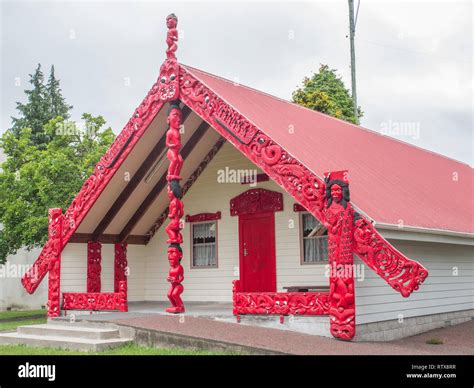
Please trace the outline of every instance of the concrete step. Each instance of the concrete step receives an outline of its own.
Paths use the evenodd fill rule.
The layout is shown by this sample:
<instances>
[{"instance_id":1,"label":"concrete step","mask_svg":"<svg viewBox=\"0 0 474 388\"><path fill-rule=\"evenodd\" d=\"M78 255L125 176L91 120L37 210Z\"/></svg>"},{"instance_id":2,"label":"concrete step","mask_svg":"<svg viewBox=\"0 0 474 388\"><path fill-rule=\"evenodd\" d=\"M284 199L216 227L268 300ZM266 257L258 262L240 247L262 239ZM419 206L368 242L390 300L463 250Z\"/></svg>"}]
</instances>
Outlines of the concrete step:
<instances>
[{"instance_id":1,"label":"concrete step","mask_svg":"<svg viewBox=\"0 0 474 388\"><path fill-rule=\"evenodd\" d=\"M119 330L115 328L106 328L88 327L77 325L41 324L39 325L30 325L17 327L17 332L20 334L24 334L44 336L66 337L90 339L95 339L99 340L106 339L119 338L120 336Z\"/></svg>"},{"instance_id":2,"label":"concrete step","mask_svg":"<svg viewBox=\"0 0 474 388\"><path fill-rule=\"evenodd\" d=\"M98 352L106 349L123 345L134 341L134 336L133 331L129 330L121 329L116 325L104 323L100 325L90 324L86 322L50 321L46 324L18 326L16 332L8 332L0 333L0 344L22 344L34 347L45 347L92 352Z\"/></svg>"},{"instance_id":3,"label":"concrete step","mask_svg":"<svg viewBox=\"0 0 474 388\"><path fill-rule=\"evenodd\" d=\"M33 347L43 347L64 349L88 352L99 352L111 348L124 345L133 342L133 338L120 338L98 339L46 335L29 334L14 332L0 334L0 344L4 345L7 344L21 344Z\"/></svg>"}]
</instances>

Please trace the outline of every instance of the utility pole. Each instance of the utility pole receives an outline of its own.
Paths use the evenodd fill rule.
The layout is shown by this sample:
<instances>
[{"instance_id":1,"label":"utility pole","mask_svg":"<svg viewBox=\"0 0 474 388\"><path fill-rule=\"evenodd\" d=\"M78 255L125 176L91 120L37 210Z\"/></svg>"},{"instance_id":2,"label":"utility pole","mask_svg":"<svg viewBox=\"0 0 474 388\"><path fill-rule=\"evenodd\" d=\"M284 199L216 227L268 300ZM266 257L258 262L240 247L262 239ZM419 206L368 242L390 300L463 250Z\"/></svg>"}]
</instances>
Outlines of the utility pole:
<instances>
[{"instance_id":1,"label":"utility pole","mask_svg":"<svg viewBox=\"0 0 474 388\"><path fill-rule=\"evenodd\" d=\"M355 30L354 7L354 0L348 0L349 7L350 37L351 66L352 95L353 103L354 115L358 123L358 111L356 87L356 79L355 56L355 49L354 42Z\"/></svg>"}]
</instances>

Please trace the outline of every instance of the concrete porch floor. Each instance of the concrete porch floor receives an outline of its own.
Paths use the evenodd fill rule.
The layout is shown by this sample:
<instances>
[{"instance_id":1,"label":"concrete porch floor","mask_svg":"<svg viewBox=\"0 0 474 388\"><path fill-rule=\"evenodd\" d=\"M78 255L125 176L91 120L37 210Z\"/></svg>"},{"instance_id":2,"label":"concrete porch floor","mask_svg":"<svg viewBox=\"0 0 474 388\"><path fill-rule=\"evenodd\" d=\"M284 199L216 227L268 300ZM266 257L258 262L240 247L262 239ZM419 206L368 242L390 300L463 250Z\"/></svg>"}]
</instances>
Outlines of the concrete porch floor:
<instances>
[{"instance_id":1,"label":"concrete porch floor","mask_svg":"<svg viewBox=\"0 0 474 388\"><path fill-rule=\"evenodd\" d=\"M129 311L125 313L121 312L105 312L101 311L93 312L74 310L65 312L69 318L72 314L77 318L83 320L99 321L104 320L116 319L135 318L147 316L155 314L168 316L172 315L165 312L165 308L169 307L169 302L161 301L141 301L139 302L129 302ZM200 317L212 319L230 319L235 320L232 314L232 303L208 302L188 302L185 304L186 310L184 316Z\"/></svg>"},{"instance_id":2,"label":"concrete porch floor","mask_svg":"<svg viewBox=\"0 0 474 388\"><path fill-rule=\"evenodd\" d=\"M184 314L170 314L165 312L165 308L169 307L169 302L162 301L142 302L129 302L129 311L125 313L121 312L97 312L73 311L67 311L65 316L58 318L61 320L71 320L72 316L75 320L86 321L109 321L135 319L136 318L150 319L154 316L158 317L162 316L171 317L197 318L215 321L237 324L236 318L232 313L232 303L224 302L188 302L185 304L186 310ZM329 330L329 316L304 316L284 317L284 321L280 323L280 317L277 315L241 315L241 320L239 325L252 326L290 331L326 337L332 337Z\"/></svg>"}]
</instances>

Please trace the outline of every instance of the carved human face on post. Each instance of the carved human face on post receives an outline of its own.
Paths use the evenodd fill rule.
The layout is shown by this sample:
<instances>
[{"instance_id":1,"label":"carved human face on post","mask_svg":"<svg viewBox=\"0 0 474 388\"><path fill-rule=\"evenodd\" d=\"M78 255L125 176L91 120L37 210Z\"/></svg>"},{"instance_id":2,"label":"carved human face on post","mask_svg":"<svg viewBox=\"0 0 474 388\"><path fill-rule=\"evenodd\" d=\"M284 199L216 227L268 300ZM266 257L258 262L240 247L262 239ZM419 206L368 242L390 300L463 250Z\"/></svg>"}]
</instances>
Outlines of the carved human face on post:
<instances>
[{"instance_id":1,"label":"carved human face on post","mask_svg":"<svg viewBox=\"0 0 474 388\"><path fill-rule=\"evenodd\" d=\"M177 108L173 108L170 112L167 119L168 124L173 128L179 128L181 124L182 116L181 110Z\"/></svg>"},{"instance_id":2,"label":"carved human face on post","mask_svg":"<svg viewBox=\"0 0 474 388\"><path fill-rule=\"evenodd\" d=\"M334 202L339 203L341 202L343 194L342 193L342 189L339 185L335 184L333 184L331 188L331 198L332 198Z\"/></svg>"},{"instance_id":3,"label":"carved human face on post","mask_svg":"<svg viewBox=\"0 0 474 388\"><path fill-rule=\"evenodd\" d=\"M168 248L168 258L169 262L172 267L178 266L182 258L182 254L178 248L172 246Z\"/></svg>"},{"instance_id":4,"label":"carved human face on post","mask_svg":"<svg viewBox=\"0 0 474 388\"><path fill-rule=\"evenodd\" d=\"M177 17L173 14L172 14L167 17L166 22L167 28L170 29L176 28L177 24Z\"/></svg>"},{"instance_id":5,"label":"carved human face on post","mask_svg":"<svg viewBox=\"0 0 474 388\"><path fill-rule=\"evenodd\" d=\"M171 60L169 59L164 62L160 68L159 85L159 92L161 100L166 101L170 101L178 98L179 92L179 66L176 60Z\"/></svg>"},{"instance_id":6,"label":"carved human face on post","mask_svg":"<svg viewBox=\"0 0 474 388\"><path fill-rule=\"evenodd\" d=\"M169 185L167 185L167 194L170 201L174 199L174 195Z\"/></svg>"}]
</instances>

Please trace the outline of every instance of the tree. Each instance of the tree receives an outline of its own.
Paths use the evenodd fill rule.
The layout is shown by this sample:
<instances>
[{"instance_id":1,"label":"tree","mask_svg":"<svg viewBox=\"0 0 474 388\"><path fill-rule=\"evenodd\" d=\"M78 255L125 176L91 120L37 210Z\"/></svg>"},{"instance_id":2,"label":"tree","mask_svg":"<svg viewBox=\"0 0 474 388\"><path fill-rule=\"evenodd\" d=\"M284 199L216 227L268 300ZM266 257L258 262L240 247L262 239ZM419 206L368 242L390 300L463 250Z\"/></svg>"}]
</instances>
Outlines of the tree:
<instances>
[{"instance_id":1,"label":"tree","mask_svg":"<svg viewBox=\"0 0 474 388\"><path fill-rule=\"evenodd\" d=\"M340 77L336 74L336 70L330 68L326 65L321 64L319 72L314 74L311 78L305 77L303 81L303 86L293 92L292 97L293 102L306 107L358 125L359 121L363 114L360 107L358 107L358 114L355 118L353 107L353 100Z\"/></svg>"},{"instance_id":2,"label":"tree","mask_svg":"<svg viewBox=\"0 0 474 388\"><path fill-rule=\"evenodd\" d=\"M60 81L56 78L54 65L51 66L50 74L46 88L47 95L50 112L49 113L50 118L54 118L59 116L65 119L70 119L69 111L74 107L67 104L62 94L60 86Z\"/></svg>"},{"instance_id":3,"label":"tree","mask_svg":"<svg viewBox=\"0 0 474 388\"><path fill-rule=\"evenodd\" d=\"M30 76L29 82L34 87L30 90L25 90L25 94L27 95L27 103L25 104L18 102L16 108L20 113L20 117L16 118L12 117L13 126L11 129L16 136L18 137L23 128L30 128L32 132L32 137L36 143L42 143L43 139L40 139L44 124L48 122L49 118L49 112L46 89L44 83L44 76L41 68L41 64L38 64L34 74Z\"/></svg>"},{"instance_id":4,"label":"tree","mask_svg":"<svg viewBox=\"0 0 474 388\"><path fill-rule=\"evenodd\" d=\"M43 131L52 140L41 147L36 145L33 130L27 127L16 134L8 130L0 140L0 144L8 158L1 166L0 179L0 222L2 226L0 232L0 263L4 262L8 254L13 254L22 247L30 249L41 245L47 240L48 216L48 208L60 207L66 210L85 180L93 171L96 164L112 143L115 136L110 128L103 129L105 121L101 116L95 117L84 113L82 117L85 122L85 128L79 128L75 123L66 121L61 117L56 117L43 126Z\"/></svg>"},{"instance_id":5,"label":"tree","mask_svg":"<svg viewBox=\"0 0 474 388\"><path fill-rule=\"evenodd\" d=\"M33 88L24 92L27 96L27 103L17 102L17 109L20 114L18 118L12 117L13 127L9 130L18 138L21 131L25 128L30 128L32 132L31 140L42 149L52 138L44 133L43 126L53 119L59 116L65 119L69 119L69 112L72 108L72 106L67 105L64 99L59 85L59 81L55 76L54 66L52 66L48 82L45 86L44 79L44 75L41 69L41 64L38 64L34 74L30 76L29 81Z\"/></svg>"}]
</instances>

